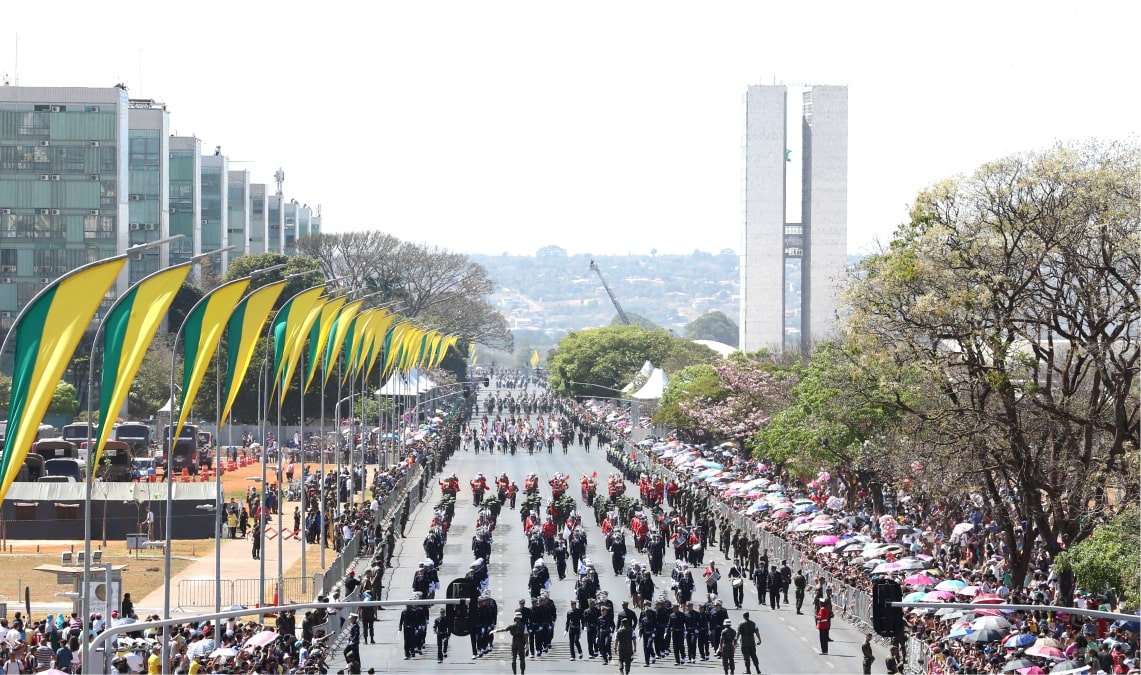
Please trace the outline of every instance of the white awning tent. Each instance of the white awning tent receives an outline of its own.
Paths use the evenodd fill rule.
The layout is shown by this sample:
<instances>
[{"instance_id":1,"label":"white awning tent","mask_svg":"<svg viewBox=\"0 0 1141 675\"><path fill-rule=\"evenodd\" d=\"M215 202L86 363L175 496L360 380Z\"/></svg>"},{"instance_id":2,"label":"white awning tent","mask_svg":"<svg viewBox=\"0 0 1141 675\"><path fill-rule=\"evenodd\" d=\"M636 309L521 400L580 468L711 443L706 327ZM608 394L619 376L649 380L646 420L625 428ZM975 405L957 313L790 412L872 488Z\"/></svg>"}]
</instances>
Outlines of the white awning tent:
<instances>
[{"instance_id":1,"label":"white awning tent","mask_svg":"<svg viewBox=\"0 0 1141 675\"><path fill-rule=\"evenodd\" d=\"M699 339L697 340L693 340L694 343L705 346L715 351L724 359L734 352L738 351L738 349L724 343L716 341Z\"/></svg>"},{"instance_id":2,"label":"white awning tent","mask_svg":"<svg viewBox=\"0 0 1141 675\"><path fill-rule=\"evenodd\" d=\"M414 368L405 376L395 372L390 378L375 394L379 396L413 396L433 390L439 385Z\"/></svg>"},{"instance_id":3,"label":"white awning tent","mask_svg":"<svg viewBox=\"0 0 1141 675\"><path fill-rule=\"evenodd\" d=\"M648 359L643 365L634 379L620 390L624 394L628 393L634 389L636 383L648 377L654 371L654 367Z\"/></svg>"},{"instance_id":4,"label":"white awning tent","mask_svg":"<svg viewBox=\"0 0 1141 675\"><path fill-rule=\"evenodd\" d=\"M653 400L660 399L669 380L661 368L654 368L644 385L636 392L630 396L635 399L644 400Z\"/></svg>"}]
</instances>

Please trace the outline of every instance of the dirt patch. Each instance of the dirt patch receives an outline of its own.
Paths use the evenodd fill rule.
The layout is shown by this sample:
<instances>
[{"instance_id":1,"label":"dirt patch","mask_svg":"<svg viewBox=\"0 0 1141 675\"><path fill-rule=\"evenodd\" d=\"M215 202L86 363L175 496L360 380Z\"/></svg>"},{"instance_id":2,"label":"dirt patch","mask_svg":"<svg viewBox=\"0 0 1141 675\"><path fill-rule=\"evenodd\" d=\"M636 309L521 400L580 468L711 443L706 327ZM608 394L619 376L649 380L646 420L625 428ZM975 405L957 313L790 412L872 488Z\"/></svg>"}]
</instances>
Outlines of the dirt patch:
<instances>
[{"instance_id":1,"label":"dirt patch","mask_svg":"<svg viewBox=\"0 0 1141 675\"><path fill-rule=\"evenodd\" d=\"M30 587L32 604L68 602L65 598L56 593L73 590L69 585L58 584L54 574L35 570L40 565L61 565L61 552L82 552L82 545L69 542L49 542L33 543L9 541L8 546L0 556L0 600L6 600L11 608L18 603L22 606L24 587ZM131 593L133 598L140 598L161 587L166 582L164 553L157 549L128 555L125 543L109 542L109 546L101 549L103 561L128 567L123 573L123 591ZM186 568L195 558L213 552L214 539L175 541L172 551L171 571L173 576ZM92 570L95 580L101 579L100 571ZM91 550L100 550L96 544Z\"/></svg>"}]
</instances>

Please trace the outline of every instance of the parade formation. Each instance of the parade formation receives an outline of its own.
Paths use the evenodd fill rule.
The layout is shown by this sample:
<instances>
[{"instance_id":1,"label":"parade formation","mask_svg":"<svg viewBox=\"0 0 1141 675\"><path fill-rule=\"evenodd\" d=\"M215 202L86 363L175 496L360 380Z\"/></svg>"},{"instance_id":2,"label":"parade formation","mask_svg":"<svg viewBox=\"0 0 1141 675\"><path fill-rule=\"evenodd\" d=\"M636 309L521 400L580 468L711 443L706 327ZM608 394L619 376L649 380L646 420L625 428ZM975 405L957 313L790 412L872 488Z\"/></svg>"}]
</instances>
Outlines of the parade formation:
<instances>
[{"instance_id":1,"label":"parade formation","mask_svg":"<svg viewBox=\"0 0 1141 675\"><path fill-rule=\"evenodd\" d=\"M571 402L556 400L544 394L510 391L484 394L463 434L463 447L451 462L482 467L469 475L447 469L437 482L440 497L434 507L408 598L431 598L449 576L440 569L456 570L471 591L466 626L449 625L443 614L431 621L428 613L410 606L399 615L406 660L503 660L516 674L550 659L587 663L586 673L614 666L627 673L636 660L643 667L709 664L732 674L741 659L746 673L761 672L761 630L744 611L746 583L757 589L758 604L772 611L800 613L805 591L786 561L770 560L767 552L729 549L724 562L709 553L718 552L717 525L703 514L688 514L678 507L678 487L660 475L641 474L628 482L620 471L570 473L573 464L547 458L559 447L587 454L587 448L621 452L625 441ZM815 632L815 614L803 617L803 629ZM457 544L448 537L460 528L470 535ZM457 651L453 637L463 634L470 646ZM791 588L796 588L796 612L787 600ZM426 640L435 634L437 649L426 649ZM510 559L503 557L506 550L522 551ZM569 487L578 480L578 499ZM829 603L822 591L816 605ZM476 461L486 453L497 460Z\"/></svg>"}]
</instances>

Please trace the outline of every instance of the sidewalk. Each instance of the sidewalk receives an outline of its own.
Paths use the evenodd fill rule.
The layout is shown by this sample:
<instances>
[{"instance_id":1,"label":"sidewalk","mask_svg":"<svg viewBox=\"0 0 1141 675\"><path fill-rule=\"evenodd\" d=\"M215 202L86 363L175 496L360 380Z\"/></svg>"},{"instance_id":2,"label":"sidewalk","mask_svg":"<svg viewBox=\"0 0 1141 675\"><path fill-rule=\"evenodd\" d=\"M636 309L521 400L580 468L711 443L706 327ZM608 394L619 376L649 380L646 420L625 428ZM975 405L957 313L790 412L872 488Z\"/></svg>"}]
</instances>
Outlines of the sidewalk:
<instances>
[{"instance_id":1,"label":"sidewalk","mask_svg":"<svg viewBox=\"0 0 1141 675\"><path fill-rule=\"evenodd\" d=\"M213 584L216 573L215 550L210 550L168 581L171 595L172 614L185 613L200 613L214 610L214 597ZM236 580L258 580L261 576L261 561L251 558L252 542L248 539L225 539L221 541L221 573L224 590L227 583ZM266 583L266 600L271 600L279 569L278 539L265 541L263 552ZM148 613L163 613L165 588L161 586L145 597L135 600L136 614L143 616ZM296 540L289 538L282 542L281 571L286 574L301 558L302 545ZM203 587L208 593L195 593L190 601L179 602L179 584L184 581L204 581ZM322 571L319 554L307 556L306 573L311 588L312 574ZM326 563L336 558L336 553L330 549L326 551ZM223 592L223 610L231 604ZM280 601L294 600L299 601L310 599L291 597Z\"/></svg>"}]
</instances>

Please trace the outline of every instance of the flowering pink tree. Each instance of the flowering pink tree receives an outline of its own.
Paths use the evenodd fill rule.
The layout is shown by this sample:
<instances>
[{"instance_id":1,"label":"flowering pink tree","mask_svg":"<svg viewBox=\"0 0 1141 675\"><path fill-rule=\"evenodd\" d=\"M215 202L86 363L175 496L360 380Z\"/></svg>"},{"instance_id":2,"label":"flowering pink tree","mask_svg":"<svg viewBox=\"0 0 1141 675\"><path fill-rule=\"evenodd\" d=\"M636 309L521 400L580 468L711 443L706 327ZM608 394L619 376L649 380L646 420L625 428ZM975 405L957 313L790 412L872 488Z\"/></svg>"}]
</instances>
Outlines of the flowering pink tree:
<instances>
[{"instance_id":1,"label":"flowering pink tree","mask_svg":"<svg viewBox=\"0 0 1141 675\"><path fill-rule=\"evenodd\" d=\"M717 396L696 396L688 400L679 402L679 409L691 418L696 426L702 429L716 441L733 440L742 444L768 423L773 414L788 404L789 379L772 374L760 363L743 358L736 358L714 366L722 389Z\"/></svg>"}]
</instances>

